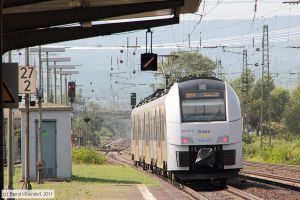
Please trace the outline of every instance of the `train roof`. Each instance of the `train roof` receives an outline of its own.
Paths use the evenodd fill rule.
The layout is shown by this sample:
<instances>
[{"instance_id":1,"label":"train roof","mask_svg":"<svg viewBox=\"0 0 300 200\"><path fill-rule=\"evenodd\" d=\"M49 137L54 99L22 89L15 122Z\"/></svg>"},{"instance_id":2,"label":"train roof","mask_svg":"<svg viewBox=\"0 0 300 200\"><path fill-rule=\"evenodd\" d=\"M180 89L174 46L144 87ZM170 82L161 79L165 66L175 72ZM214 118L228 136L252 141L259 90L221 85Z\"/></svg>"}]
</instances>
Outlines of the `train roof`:
<instances>
[{"instance_id":1,"label":"train roof","mask_svg":"<svg viewBox=\"0 0 300 200\"><path fill-rule=\"evenodd\" d=\"M189 76L181 77L176 79L175 82L169 85L168 85L166 89L157 89L154 93L149 96L145 98L136 105L135 107L139 107L145 104L153 101L167 94L174 83L180 83L192 80L201 79L207 79L211 80L222 81L222 82L224 81L215 77L203 76L195 75L191 75Z\"/></svg>"}]
</instances>

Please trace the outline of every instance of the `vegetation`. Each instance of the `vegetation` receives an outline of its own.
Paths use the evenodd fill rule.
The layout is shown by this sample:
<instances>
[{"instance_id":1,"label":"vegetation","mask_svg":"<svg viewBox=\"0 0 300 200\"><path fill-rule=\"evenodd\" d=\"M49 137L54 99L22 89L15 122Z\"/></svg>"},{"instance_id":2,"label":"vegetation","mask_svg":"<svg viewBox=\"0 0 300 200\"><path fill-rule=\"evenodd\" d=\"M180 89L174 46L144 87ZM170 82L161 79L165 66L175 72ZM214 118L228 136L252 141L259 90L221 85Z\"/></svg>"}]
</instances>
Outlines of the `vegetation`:
<instances>
[{"instance_id":1,"label":"vegetation","mask_svg":"<svg viewBox=\"0 0 300 200\"><path fill-rule=\"evenodd\" d=\"M104 155L97 152L94 148L90 147L81 147L79 148L73 148L72 151L72 157L73 163L78 164L103 164L105 163L107 159Z\"/></svg>"},{"instance_id":2,"label":"vegetation","mask_svg":"<svg viewBox=\"0 0 300 200\"><path fill-rule=\"evenodd\" d=\"M290 93L288 89L281 87L276 87L273 80L266 77L264 79L264 83L261 79L255 80L253 73L248 70L248 81L245 81L245 74L231 82L231 84L240 98L241 102L243 117L246 117L246 131L243 136L244 146L244 155L246 159L264 162L288 164L300 164L300 84ZM263 138L267 138L261 142L259 137L261 133L260 129L261 125L264 127ZM263 102L263 124L261 124L261 110L262 100ZM263 85L264 100L261 98L262 90L261 91Z\"/></svg>"},{"instance_id":3,"label":"vegetation","mask_svg":"<svg viewBox=\"0 0 300 200\"><path fill-rule=\"evenodd\" d=\"M116 199L123 199L122 196L124 193L130 192L132 188L132 184L145 184L153 186L158 186L159 182L151 177L146 175L143 173L131 168L127 167L111 165L72 165L72 172L73 176L71 182L49 182L47 181L43 184L37 184L33 181L32 184L33 189L53 189L55 192L55 199L58 200L86 199L103 199L112 198L114 194ZM21 167L17 167L15 170L14 183L14 189L21 189L23 184L19 181L21 178ZM7 171L5 168L5 186L7 186Z\"/></svg>"},{"instance_id":4,"label":"vegetation","mask_svg":"<svg viewBox=\"0 0 300 200\"><path fill-rule=\"evenodd\" d=\"M204 56L198 52L175 52L177 53L172 53L170 57L168 57L168 60L161 65L159 67L159 71L165 74L171 75L170 76L170 81L173 82L178 78L182 76L193 75L197 75L212 76L216 67L216 63L209 58L205 56Z\"/></svg>"},{"instance_id":5,"label":"vegetation","mask_svg":"<svg viewBox=\"0 0 300 200\"><path fill-rule=\"evenodd\" d=\"M262 149L260 146L260 139L259 137L255 135L251 135L250 138L250 142L246 143L244 143L244 150L243 148L244 158L247 160L255 161L260 162L265 162L279 164L287 164L300 165L300 138L295 138L288 140L281 138L282 137L272 139L272 146L264 145ZM249 141L248 137L244 135L244 141Z\"/></svg>"},{"instance_id":6,"label":"vegetation","mask_svg":"<svg viewBox=\"0 0 300 200\"><path fill-rule=\"evenodd\" d=\"M298 85L292 93L290 99L289 103L288 103L286 108L284 112L284 122L288 130L292 133L296 135L300 135L300 82Z\"/></svg>"},{"instance_id":7,"label":"vegetation","mask_svg":"<svg viewBox=\"0 0 300 200\"><path fill-rule=\"evenodd\" d=\"M104 109L110 105L104 105L98 102L86 102L77 100L78 101L74 107L76 111L75 112L73 120L73 127L75 138L74 143L78 146L91 146L99 148L117 137L129 137L130 133L130 128L129 115L127 120L109 116L110 112L119 111L117 107ZM87 124L83 118L89 118L90 120ZM80 135L81 132L82 137L79 139L75 136ZM103 113L108 113L104 115Z\"/></svg>"}]
</instances>

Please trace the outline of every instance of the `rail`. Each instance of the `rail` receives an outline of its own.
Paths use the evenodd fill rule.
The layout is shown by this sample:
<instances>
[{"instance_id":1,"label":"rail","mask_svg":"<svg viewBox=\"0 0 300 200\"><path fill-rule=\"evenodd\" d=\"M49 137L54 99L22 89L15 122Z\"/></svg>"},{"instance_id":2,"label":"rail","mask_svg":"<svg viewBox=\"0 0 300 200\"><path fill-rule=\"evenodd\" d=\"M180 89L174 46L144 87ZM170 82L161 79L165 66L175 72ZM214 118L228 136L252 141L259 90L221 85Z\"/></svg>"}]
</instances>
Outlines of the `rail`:
<instances>
[{"instance_id":1,"label":"rail","mask_svg":"<svg viewBox=\"0 0 300 200\"><path fill-rule=\"evenodd\" d=\"M183 184L176 181L171 180L159 174L155 174L156 176L165 181L166 181L171 184L175 187L181 190L187 194L195 199L202 200L206 200L210 199L205 196L201 191L198 191L194 189L193 188ZM258 197L241 190L230 186L227 186L226 188L220 191L213 191L213 193L220 193L220 195L226 195L223 193L226 193L230 195L229 199L235 198L242 198L248 200L262 200L262 199ZM132 160L125 159L116 154L114 154L109 157L109 161L113 163L123 165L127 165L133 167L134 167Z\"/></svg>"}]
</instances>

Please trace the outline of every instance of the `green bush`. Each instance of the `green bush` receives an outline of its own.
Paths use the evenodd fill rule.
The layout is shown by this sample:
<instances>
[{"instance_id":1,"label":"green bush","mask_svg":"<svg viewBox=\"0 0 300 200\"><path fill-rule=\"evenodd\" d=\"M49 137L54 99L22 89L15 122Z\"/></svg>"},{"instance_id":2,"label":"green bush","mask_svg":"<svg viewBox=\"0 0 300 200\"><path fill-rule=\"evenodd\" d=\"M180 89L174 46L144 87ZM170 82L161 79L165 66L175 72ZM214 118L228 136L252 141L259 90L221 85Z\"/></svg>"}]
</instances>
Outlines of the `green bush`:
<instances>
[{"instance_id":1,"label":"green bush","mask_svg":"<svg viewBox=\"0 0 300 200\"><path fill-rule=\"evenodd\" d=\"M94 148L88 147L82 147L78 148L73 148L72 153L72 161L76 164L103 164L106 162L107 158L103 155L97 152Z\"/></svg>"},{"instance_id":2,"label":"green bush","mask_svg":"<svg viewBox=\"0 0 300 200\"><path fill-rule=\"evenodd\" d=\"M244 157L246 160L250 160L254 161L271 163L282 164L289 164L300 165L300 139L296 137L295 137L291 140L287 140L283 138L272 138L272 146L269 146L266 144L263 145L263 148L260 147L260 138L256 136L252 135L251 136L251 143L247 144L248 143L244 143L243 149Z\"/></svg>"}]
</instances>

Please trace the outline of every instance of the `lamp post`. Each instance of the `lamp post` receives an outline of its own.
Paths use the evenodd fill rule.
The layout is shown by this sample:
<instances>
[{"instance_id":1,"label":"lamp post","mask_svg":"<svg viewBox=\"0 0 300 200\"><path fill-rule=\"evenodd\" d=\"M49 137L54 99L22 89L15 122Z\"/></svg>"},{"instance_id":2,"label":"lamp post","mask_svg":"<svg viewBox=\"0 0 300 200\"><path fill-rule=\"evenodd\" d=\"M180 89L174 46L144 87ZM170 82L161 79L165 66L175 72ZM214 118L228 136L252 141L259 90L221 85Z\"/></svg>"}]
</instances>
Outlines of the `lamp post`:
<instances>
[{"instance_id":1,"label":"lamp post","mask_svg":"<svg viewBox=\"0 0 300 200\"><path fill-rule=\"evenodd\" d=\"M88 135L87 137L88 134L88 123L91 119L89 117L85 117L84 120L86 124L86 129L85 140L84 144L85 142L85 147L87 144Z\"/></svg>"}]
</instances>

